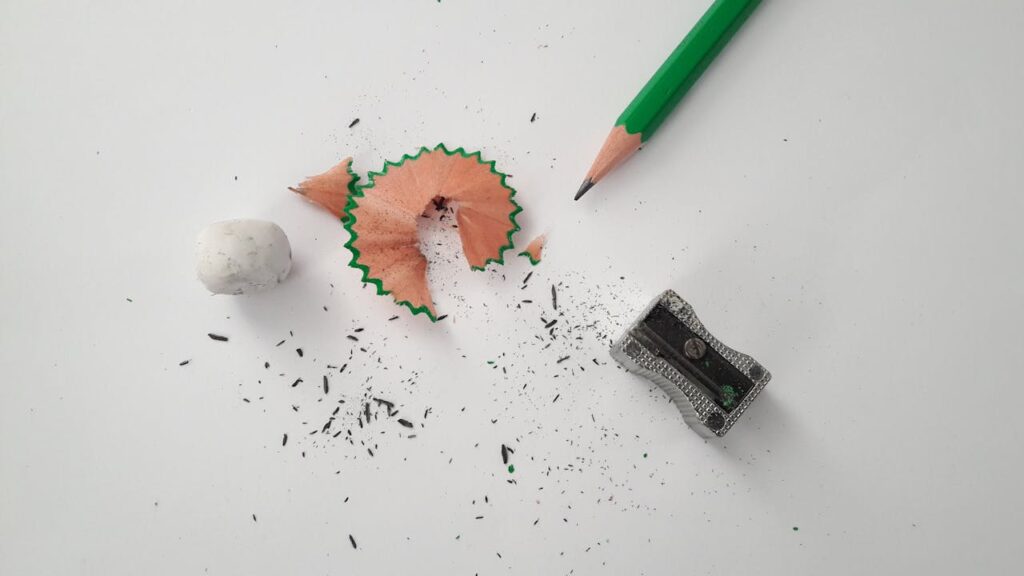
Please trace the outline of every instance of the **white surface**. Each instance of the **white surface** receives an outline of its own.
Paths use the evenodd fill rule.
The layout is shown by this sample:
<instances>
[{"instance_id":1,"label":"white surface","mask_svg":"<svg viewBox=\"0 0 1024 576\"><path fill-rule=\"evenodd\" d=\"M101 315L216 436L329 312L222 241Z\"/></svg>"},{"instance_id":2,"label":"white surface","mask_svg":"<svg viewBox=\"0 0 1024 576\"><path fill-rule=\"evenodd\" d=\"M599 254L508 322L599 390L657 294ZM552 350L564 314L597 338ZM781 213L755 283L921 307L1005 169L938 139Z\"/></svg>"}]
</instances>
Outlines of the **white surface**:
<instances>
[{"instance_id":1,"label":"white surface","mask_svg":"<svg viewBox=\"0 0 1024 576\"><path fill-rule=\"evenodd\" d=\"M1008 1L767 0L642 154L575 205L570 198L615 116L708 4L707 0L540 2L7 2L0 3L0 380L0 574L1009 574L1021 560L1021 362L1024 153L1024 3ZM351 153L361 174L420 146L440 141L482 150L511 175L526 209L520 242L551 228L547 258L524 291L525 260L475 276L454 258L434 266L438 307L452 317L435 327L359 287L338 223L285 189ZM775 377L765 393L724 442L702 442L654 387L607 364L580 372L591 356L606 359L605 344L589 333L561 366L535 339L550 282L562 281L563 311L616 332L654 293L671 286L690 300L715 334L765 363ZM291 278L273 292L245 298L210 297L193 277L192 242L206 222L229 217L271 217L289 233L297 261ZM413 440L392 420L358 432L355 446L310 437L329 409L318 386L323 364L347 361L356 325L378 359L355 351L349 374L332 388L356 401L372 377L373 394L392 398L417 426ZM507 484L497 447L514 445L517 485ZM486 361L496 359L516 377L507 382ZM537 300L528 312L512 306L528 292ZM206 332L227 333L230 343L212 342Z\"/></svg>"}]
</instances>

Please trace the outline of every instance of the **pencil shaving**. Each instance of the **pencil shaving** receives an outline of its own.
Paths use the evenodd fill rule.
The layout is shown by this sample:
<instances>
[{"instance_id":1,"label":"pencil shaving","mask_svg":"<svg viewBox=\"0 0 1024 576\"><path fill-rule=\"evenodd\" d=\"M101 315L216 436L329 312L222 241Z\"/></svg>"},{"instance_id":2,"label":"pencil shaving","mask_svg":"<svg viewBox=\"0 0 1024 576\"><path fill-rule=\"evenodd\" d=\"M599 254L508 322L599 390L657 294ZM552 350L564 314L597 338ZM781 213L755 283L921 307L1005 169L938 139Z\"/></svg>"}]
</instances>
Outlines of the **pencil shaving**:
<instances>
[{"instance_id":1,"label":"pencil shaving","mask_svg":"<svg viewBox=\"0 0 1024 576\"><path fill-rule=\"evenodd\" d=\"M435 199L442 198L455 204L456 218L464 256L472 269L481 270L490 262L503 263L503 251L512 248L511 236L519 229L514 217L522 210L513 199L516 191L505 184L506 175L495 170L494 163L482 161L479 152L468 153L461 148L450 151L441 144L431 149L423 148L414 156L405 156L397 163L387 162L380 173L370 173L368 183L351 196L346 212L349 217L345 225L352 236L347 245L353 255L350 265L363 271L363 281L376 285L378 294L391 294L398 304L407 306L414 314L425 313L433 322L438 319L427 281L427 262L419 247L417 221Z\"/></svg>"},{"instance_id":2,"label":"pencil shaving","mask_svg":"<svg viewBox=\"0 0 1024 576\"><path fill-rule=\"evenodd\" d=\"M541 235L533 239L522 252L519 253L519 256L527 257L532 265L536 265L540 263L542 256L542 252L547 239L547 234L541 234Z\"/></svg>"},{"instance_id":3,"label":"pencil shaving","mask_svg":"<svg viewBox=\"0 0 1024 576\"><path fill-rule=\"evenodd\" d=\"M342 220L346 220L345 208L350 194L355 191L358 176L351 171L352 158L348 157L324 173L308 178L296 187L289 187L289 189L331 213Z\"/></svg>"}]
</instances>

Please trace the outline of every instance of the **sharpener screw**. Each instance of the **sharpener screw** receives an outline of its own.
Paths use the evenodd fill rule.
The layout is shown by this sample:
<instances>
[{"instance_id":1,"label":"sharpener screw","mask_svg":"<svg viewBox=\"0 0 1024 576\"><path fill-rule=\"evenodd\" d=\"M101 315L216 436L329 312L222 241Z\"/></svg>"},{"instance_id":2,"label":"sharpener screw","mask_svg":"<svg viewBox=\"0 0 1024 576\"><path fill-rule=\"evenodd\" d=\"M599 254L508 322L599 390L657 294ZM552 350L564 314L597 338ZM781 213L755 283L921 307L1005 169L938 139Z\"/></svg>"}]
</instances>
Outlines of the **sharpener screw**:
<instances>
[{"instance_id":1,"label":"sharpener screw","mask_svg":"<svg viewBox=\"0 0 1024 576\"><path fill-rule=\"evenodd\" d=\"M760 380L764 375L764 370L759 364L755 364L749 368L749 374L752 380Z\"/></svg>"},{"instance_id":2,"label":"sharpener screw","mask_svg":"<svg viewBox=\"0 0 1024 576\"><path fill-rule=\"evenodd\" d=\"M699 338L693 337L685 341L683 345L683 352L686 357L692 360L698 360L704 357L707 347L705 342Z\"/></svg>"},{"instance_id":3,"label":"sharpener screw","mask_svg":"<svg viewBox=\"0 0 1024 576\"><path fill-rule=\"evenodd\" d=\"M719 430L725 425L725 419L721 414L717 413L713 413L708 416L706 423L707 427L713 431L717 432Z\"/></svg>"}]
</instances>

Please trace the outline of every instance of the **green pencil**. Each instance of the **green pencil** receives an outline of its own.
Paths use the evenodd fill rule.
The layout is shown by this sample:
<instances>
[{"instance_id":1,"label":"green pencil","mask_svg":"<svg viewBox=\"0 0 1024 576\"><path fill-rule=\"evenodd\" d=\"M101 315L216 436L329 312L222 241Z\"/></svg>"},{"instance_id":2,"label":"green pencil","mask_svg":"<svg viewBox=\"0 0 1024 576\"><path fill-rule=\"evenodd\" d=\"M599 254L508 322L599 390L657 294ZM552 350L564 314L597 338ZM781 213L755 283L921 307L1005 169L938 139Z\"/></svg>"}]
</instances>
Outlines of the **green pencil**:
<instances>
[{"instance_id":1,"label":"green pencil","mask_svg":"<svg viewBox=\"0 0 1024 576\"><path fill-rule=\"evenodd\" d=\"M576 195L576 201L612 170L635 152L657 129L667 116L728 42L761 0L716 0L619 117Z\"/></svg>"}]
</instances>

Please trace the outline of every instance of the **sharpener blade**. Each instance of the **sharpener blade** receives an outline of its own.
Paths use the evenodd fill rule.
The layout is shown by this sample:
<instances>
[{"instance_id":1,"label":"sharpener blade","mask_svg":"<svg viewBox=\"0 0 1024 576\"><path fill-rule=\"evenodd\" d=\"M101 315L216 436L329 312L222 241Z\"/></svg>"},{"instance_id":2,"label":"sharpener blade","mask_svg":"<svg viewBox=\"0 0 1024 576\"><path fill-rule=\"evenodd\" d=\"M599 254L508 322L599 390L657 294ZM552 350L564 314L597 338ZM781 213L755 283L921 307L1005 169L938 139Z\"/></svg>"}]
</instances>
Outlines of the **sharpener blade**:
<instances>
[{"instance_id":1,"label":"sharpener blade","mask_svg":"<svg viewBox=\"0 0 1024 576\"><path fill-rule=\"evenodd\" d=\"M691 305L669 289L649 304L640 316L612 346L610 355L628 370L644 376L661 387L678 407L688 425L704 437L724 436L770 380L771 374L751 357L730 348L709 333L697 317Z\"/></svg>"}]
</instances>

